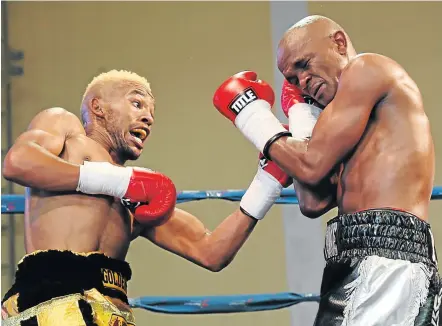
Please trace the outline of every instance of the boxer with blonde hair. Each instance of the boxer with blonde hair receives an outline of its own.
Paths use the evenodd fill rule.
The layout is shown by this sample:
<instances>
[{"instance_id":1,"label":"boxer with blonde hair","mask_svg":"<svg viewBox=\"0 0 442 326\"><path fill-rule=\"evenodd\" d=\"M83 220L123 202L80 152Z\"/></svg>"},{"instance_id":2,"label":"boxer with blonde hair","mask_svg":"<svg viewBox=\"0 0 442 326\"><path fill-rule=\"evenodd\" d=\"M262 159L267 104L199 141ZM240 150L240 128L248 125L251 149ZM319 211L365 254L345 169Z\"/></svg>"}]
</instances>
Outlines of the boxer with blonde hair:
<instances>
[{"instance_id":1,"label":"boxer with blonde hair","mask_svg":"<svg viewBox=\"0 0 442 326\"><path fill-rule=\"evenodd\" d=\"M292 181L272 162L260 166L239 207L211 233L200 220L191 214L175 207L177 195L174 183L167 175L144 168L124 166L127 161L139 159L154 124L155 101L148 81L132 72L114 70L97 76L87 87L81 106L81 122L75 115L61 108L51 108L38 113L23 134L19 136L5 158L3 173L5 178L26 187L25 238L26 255L18 265L15 282L2 301L2 325L115 325L135 325L134 316L128 304L127 283L131 277L131 268L125 260L131 241L139 237L144 237L160 247L213 272L220 271L231 262L258 222L267 212L278 197L283 187Z\"/></svg>"}]
</instances>

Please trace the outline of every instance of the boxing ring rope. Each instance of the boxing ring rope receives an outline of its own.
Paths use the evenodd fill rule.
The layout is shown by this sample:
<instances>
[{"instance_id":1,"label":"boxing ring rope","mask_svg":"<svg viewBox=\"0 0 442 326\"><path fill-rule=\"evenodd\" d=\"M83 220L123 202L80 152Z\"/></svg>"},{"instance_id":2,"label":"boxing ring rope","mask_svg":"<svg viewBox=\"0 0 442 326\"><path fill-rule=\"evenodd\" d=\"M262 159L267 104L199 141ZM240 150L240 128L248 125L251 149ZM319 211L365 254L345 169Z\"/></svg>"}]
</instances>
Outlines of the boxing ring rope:
<instances>
[{"instance_id":1,"label":"boxing ring rope","mask_svg":"<svg viewBox=\"0 0 442 326\"><path fill-rule=\"evenodd\" d=\"M146 296L128 299L132 308L141 308L153 312L169 314L219 314L275 310L284 308L304 302L318 302L320 297L316 294L301 294L286 292L281 293L265 294L250 294L215 296ZM240 201L246 190L208 190L206 191L182 191L178 193L177 203L182 203L207 199L218 199L232 201ZM6 214L23 213L25 206L24 195L1 195L1 206L2 214ZM298 204L295 190L289 189L284 189L276 203L279 204ZM442 187L438 186L433 188L431 199L436 200L442 199Z\"/></svg>"},{"instance_id":2,"label":"boxing ring rope","mask_svg":"<svg viewBox=\"0 0 442 326\"><path fill-rule=\"evenodd\" d=\"M207 190L205 191L184 191L178 192L177 200L177 204L193 201L208 199L218 199L230 201L240 201L246 190ZM2 214L23 213L25 208L24 195L1 195L1 210ZM284 189L281 194L280 198L277 199L276 204L298 204L298 200L296 196L296 192L292 189ZM442 186L437 186L433 188L431 199L436 200L442 199Z\"/></svg>"},{"instance_id":3,"label":"boxing ring rope","mask_svg":"<svg viewBox=\"0 0 442 326\"><path fill-rule=\"evenodd\" d=\"M169 297L141 297L129 300L131 307L136 308L142 308L153 312L171 314L212 314L231 313L250 312L274 310L285 308L303 302L319 302L319 296L312 294L300 294L284 292L286 293L262 294L255 294L220 296L203 296Z\"/></svg>"}]
</instances>

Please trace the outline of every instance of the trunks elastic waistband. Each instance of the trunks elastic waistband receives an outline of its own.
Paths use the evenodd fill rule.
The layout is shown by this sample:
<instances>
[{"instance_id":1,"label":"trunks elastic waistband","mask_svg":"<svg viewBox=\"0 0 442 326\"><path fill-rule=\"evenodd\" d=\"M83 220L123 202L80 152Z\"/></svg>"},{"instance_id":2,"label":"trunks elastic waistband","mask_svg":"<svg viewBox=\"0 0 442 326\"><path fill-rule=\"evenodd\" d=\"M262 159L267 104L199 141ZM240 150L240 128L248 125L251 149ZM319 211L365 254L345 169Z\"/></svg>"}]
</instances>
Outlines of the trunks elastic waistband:
<instances>
[{"instance_id":1,"label":"trunks elastic waistband","mask_svg":"<svg viewBox=\"0 0 442 326\"><path fill-rule=\"evenodd\" d=\"M432 232L429 224L412 214L403 211L391 209L371 209L349 214L345 214L335 217L327 223L326 238L324 252L327 263L346 258L362 257L375 255L386 258L407 260L416 263L421 262L433 266L437 266L437 260Z\"/></svg>"},{"instance_id":2,"label":"trunks elastic waistband","mask_svg":"<svg viewBox=\"0 0 442 326\"><path fill-rule=\"evenodd\" d=\"M77 253L70 251L47 250L49 251L37 251L24 257L18 265L15 277L15 282L1 302L18 293L18 307L22 310L53 298L76 293L81 293L94 288L104 295L117 298L128 304L127 293L127 283L131 278L131 269L127 262L111 258L101 253L96 252L88 253Z\"/></svg>"}]
</instances>

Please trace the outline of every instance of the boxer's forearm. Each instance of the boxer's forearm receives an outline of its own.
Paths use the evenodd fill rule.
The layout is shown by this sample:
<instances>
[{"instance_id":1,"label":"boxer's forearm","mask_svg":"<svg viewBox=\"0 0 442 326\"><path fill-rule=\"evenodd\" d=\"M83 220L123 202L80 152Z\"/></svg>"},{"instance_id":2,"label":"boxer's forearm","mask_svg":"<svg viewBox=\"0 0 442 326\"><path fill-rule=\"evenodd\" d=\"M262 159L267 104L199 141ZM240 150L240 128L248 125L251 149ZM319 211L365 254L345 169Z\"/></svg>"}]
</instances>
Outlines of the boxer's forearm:
<instances>
[{"instance_id":1,"label":"boxer's forearm","mask_svg":"<svg viewBox=\"0 0 442 326\"><path fill-rule=\"evenodd\" d=\"M224 220L212 233L208 235L206 239L205 248L202 247L204 260L206 265L211 267L210 269L214 271L219 271L229 264L243 245L257 224L257 220L246 215L238 209Z\"/></svg>"},{"instance_id":2,"label":"boxer's forearm","mask_svg":"<svg viewBox=\"0 0 442 326\"><path fill-rule=\"evenodd\" d=\"M164 224L160 226L147 228L140 234L157 245L207 269L216 272L221 270L231 262L235 255L242 246L254 228L258 221L244 214L238 209L230 215L211 233L198 218L186 211L176 208L174 212L168 221Z\"/></svg>"},{"instance_id":3,"label":"boxer's forearm","mask_svg":"<svg viewBox=\"0 0 442 326\"><path fill-rule=\"evenodd\" d=\"M319 186L313 187L303 184L298 181L294 179L293 183L297 196L301 213L305 216L311 218L315 218L320 216L324 214L336 206L336 186L331 184L328 179Z\"/></svg>"},{"instance_id":4,"label":"boxer's forearm","mask_svg":"<svg viewBox=\"0 0 442 326\"><path fill-rule=\"evenodd\" d=\"M329 175L331 171L322 163L322 156L316 152L308 151L308 141L304 141L296 140L291 137L284 137L279 139L271 145L269 152L271 159L277 163L285 172L295 179L305 184L312 186L318 185L323 179Z\"/></svg>"},{"instance_id":5,"label":"boxer's forearm","mask_svg":"<svg viewBox=\"0 0 442 326\"><path fill-rule=\"evenodd\" d=\"M79 165L72 164L65 161L56 156L37 144L31 142L21 144L12 148L8 153L5 159L3 167L3 175L6 179L26 187L36 188L48 191L75 191L78 184L79 174Z\"/></svg>"}]
</instances>

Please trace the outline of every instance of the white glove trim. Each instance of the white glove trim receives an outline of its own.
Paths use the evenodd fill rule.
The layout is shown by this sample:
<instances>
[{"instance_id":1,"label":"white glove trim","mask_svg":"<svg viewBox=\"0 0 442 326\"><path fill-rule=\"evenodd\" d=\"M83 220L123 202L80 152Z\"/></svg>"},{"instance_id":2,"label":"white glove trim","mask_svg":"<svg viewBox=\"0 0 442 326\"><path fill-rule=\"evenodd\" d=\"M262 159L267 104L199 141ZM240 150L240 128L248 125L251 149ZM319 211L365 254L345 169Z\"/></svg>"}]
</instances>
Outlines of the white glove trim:
<instances>
[{"instance_id":1,"label":"white glove trim","mask_svg":"<svg viewBox=\"0 0 442 326\"><path fill-rule=\"evenodd\" d=\"M259 220L263 219L266 214L270 209L280 195L283 188L279 181L270 174L259 167L258 171L249 187L242 198L240 203L240 207L251 216Z\"/></svg>"},{"instance_id":2,"label":"white glove trim","mask_svg":"<svg viewBox=\"0 0 442 326\"><path fill-rule=\"evenodd\" d=\"M292 134L292 137L298 140L305 140L311 137L312 132L322 110L315 106L305 103L297 103L292 106L288 111L289 119L289 129Z\"/></svg>"},{"instance_id":3,"label":"white glove trim","mask_svg":"<svg viewBox=\"0 0 442 326\"><path fill-rule=\"evenodd\" d=\"M116 166L108 162L93 162L85 161L83 165L80 165L80 175L77 188L77 191L87 194L99 194L111 196L119 198L123 198L127 191L132 174L132 167L122 167Z\"/></svg>"},{"instance_id":4,"label":"white glove trim","mask_svg":"<svg viewBox=\"0 0 442 326\"><path fill-rule=\"evenodd\" d=\"M253 143L258 150L262 153L267 142L274 136L282 132L287 132L278 119L272 113L270 104L267 101L259 99L247 105L238 115L235 120L235 125L248 140Z\"/></svg>"}]
</instances>

